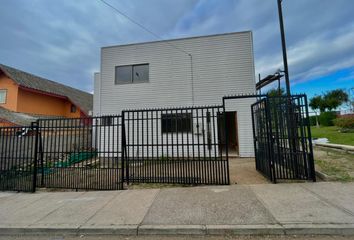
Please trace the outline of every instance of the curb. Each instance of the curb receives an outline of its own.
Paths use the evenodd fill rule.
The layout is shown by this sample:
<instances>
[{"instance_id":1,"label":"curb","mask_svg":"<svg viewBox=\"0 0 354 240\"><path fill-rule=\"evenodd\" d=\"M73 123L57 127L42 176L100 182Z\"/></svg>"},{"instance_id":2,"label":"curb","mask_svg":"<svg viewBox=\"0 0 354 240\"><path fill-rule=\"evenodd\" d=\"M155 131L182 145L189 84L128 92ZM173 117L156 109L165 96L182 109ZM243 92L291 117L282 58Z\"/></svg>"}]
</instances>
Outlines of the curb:
<instances>
[{"instance_id":1,"label":"curb","mask_svg":"<svg viewBox=\"0 0 354 240\"><path fill-rule=\"evenodd\" d=\"M315 173L317 177L324 181L329 181L331 180L329 176L326 174L318 170L315 170Z\"/></svg>"},{"instance_id":2,"label":"curb","mask_svg":"<svg viewBox=\"0 0 354 240\"><path fill-rule=\"evenodd\" d=\"M140 225L142 226L134 225L100 226L70 228L52 227L48 228L38 227L0 227L0 235L46 235L50 234L73 235L128 235L132 236L137 235L354 235L354 224L302 224L291 224L249 225Z\"/></svg>"},{"instance_id":3,"label":"curb","mask_svg":"<svg viewBox=\"0 0 354 240\"><path fill-rule=\"evenodd\" d=\"M316 143L315 146L318 146L328 148L336 149L344 151L351 153L353 153L354 151L354 146L348 145L337 144L325 143Z\"/></svg>"},{"instance_id":4,"label":"curb","mask_svg":"<svg viewBox=\"0 0 354 240\"><path fill-rule=\"evenodd\" d=\"M283 235L285 234L284 230L281 225L275 224L273 225L207 225L206 227L207 231L207 235Z\"/></svg>"},{"instance_id":5,"label":"curb","mask_svg":"<svg viewBox=\"0 0 354 240\"><path fill-rule=\"evenodd\" d=\"M314 224L308 223L310 224L287 224L283 225L285 232L285 234L290 235L354 235L354 224Z\"/></svg>"},{"instance_id":6,"label":"curb","mask_svg":"<svg viewBox=\"0 0 354 240\"><path fill-rule=\"evenodd\" d=\"M206 233L206 226L204 225L141 225L138 229L138 235L205 235Z\"/></svg>"}]
</instances>

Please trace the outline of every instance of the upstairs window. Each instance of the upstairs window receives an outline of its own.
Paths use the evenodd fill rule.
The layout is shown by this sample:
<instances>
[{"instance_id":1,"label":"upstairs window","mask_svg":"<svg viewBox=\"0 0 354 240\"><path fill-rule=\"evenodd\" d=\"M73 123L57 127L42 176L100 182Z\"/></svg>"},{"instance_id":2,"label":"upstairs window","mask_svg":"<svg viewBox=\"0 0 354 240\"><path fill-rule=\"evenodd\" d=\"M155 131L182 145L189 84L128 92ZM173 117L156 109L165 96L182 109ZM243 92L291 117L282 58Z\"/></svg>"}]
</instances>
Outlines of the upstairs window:
<instances>
[{"instance_id":1,"label":"upstairs window","mask_svg":"<svg viewBox=\"0 0 354 240\"><path fill-rule=\"evenodd\" d=\"M0 89L0 104L5 104L6 102L7 94L7 90L5 89Z\"/></svg>"},{"instance_id":2,"label":"upstairs window","mask_svg":"<svg viewBox=\"0 0 354 240\"><path fill-rule=\"evenodd\" d=\"M115 84L123 84L132 83L132 66L117 66L115 70Z\"/></svg>"},{"instance_id":3,"label":"upstairs window","mask_svg":"<svg viewBox=\"0 0 354 240\"><path fill-rule=\"evenodd\" d=\"M161 117L161 127L162 133L180 133L187 132L187 133L192 131L192 114L190 113L176 113L174 114L162 114Z\"/></svg>"},{"instance_id":4,"label":"upstairs window","mask_svg":"<svg viewBox=\"0 0 354 240\"><path fill-rule=\"evenodd\" d=\"M137 65L116 66L115 69L115 83L116 85L121 84L138 83L142 83L150 81L149 80L149 64L139 64Z\"/></svg>"},{"instance_id":5,"label":"upstairs window","mask_svg":"<svg viewBox=\"0 0 354 240\"><path fill-rule=\"evenodd\" d=\"M77 109L75 105L73 103L71 106L71 113L76 113Z\"/></svg>"}]
</instances>

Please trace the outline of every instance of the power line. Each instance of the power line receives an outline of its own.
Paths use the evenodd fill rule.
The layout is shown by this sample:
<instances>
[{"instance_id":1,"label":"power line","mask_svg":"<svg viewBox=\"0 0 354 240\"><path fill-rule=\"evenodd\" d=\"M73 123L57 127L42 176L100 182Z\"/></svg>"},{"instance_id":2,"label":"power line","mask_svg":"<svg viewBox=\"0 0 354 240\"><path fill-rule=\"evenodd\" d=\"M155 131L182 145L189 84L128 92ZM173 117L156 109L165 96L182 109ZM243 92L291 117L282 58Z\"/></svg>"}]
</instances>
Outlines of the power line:
<instances>
[{"instance_id":1,"label":"power line","mask_svg":"<svg viewBox=\"0 0 354 240\"><path fill-rule=\"evenodd\" d=\"M107 6L111 8L115 11L119 13L119 14L127 19L131 22L138 26L155 37L160 40L165 40L157 34L150 30L146 27L124 13L115 7L104 0L99 0ZM165 43L182 52L183 52L188 55L191 56L191 54L182 49L179 48L172 44L168 42L165 42Z\"/></svg>"},{"instance_id":2,"label":"power line","mask_svg":"<svg viewBox=\"0 0 354 240\"><path fill-rule=\"evenodd\" d=\"M155 37L160 40L165 40L157 34L150 30L148 28L141 24L137 21L130 17L129 16L118 9L104 0L98 0L100 1L104 4L109 7L115 11L120 15L124 17L142 29L149 33ZM192 54L174 45L169 42L164 41L163 43L164 43L176 49L181 52L185 53L186 54L190 57L191 67L191 77L192 97L192 103L194 106L194 100L195 102L194 95L194 78L193 63L193 59Z\"/></svg>"}]
</instances>

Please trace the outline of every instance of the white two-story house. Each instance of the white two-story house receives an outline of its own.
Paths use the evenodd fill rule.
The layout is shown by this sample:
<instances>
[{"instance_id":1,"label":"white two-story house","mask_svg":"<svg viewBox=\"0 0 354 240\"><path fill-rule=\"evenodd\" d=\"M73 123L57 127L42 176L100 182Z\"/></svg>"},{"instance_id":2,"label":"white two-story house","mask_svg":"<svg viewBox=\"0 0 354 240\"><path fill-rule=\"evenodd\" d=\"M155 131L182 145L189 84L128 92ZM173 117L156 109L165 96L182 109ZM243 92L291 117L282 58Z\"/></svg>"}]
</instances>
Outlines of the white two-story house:
<instances>
[{"instance_id":1,"label":"white two-story house","mask_svg":"<svg viewBox=\"0 0 354 240\"><path fill-rule=\"evenodd\" d=\"M191 106L218 105L222 104L222 96L255 93L255 79L252 34L250 31L160 41L103 47L101 51L101 66L100 73L95 73L94 80L94 106L93 110L95 115L119 115L125 109L132 109ZM248 99L231 100L226 102L226 117L229 124L229 144L240 157L249 157L254 156L251 112L251 105L256 99L246 98Z\"/></svg>"}]
</instances>

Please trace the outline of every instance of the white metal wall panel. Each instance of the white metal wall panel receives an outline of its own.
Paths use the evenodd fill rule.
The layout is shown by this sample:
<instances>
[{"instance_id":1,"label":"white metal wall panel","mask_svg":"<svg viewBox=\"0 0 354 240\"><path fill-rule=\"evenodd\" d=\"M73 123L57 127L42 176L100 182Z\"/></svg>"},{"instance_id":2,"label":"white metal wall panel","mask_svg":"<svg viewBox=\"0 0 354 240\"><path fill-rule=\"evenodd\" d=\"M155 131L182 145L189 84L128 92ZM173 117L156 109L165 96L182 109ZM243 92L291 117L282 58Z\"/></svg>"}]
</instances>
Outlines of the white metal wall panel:
<instances>
[{"instance_id":1,"label":"white metal wall panel","mask_svg":"<svg viewBox=\"0 0 354 240\"><path fill-rule=\"evenodd\" d=\"M93 105L93 115L95 116L100 115L100 82L100 73L94 73L94 88Z\"/></svg>"},{"instance_id":2,"label":"white metal wall panel","mask_svg":"<svg viewBox=\"0 0 354 240\"><path fill-rule=\"evenodd\" d=\"M95 95L99 95L100 111L93 111L102 115L109 114L120 114L123 109L134 109L179 106L192 106L192 69L193 71L194 105L208 105L221 104L221 100L224 95L230 95L255 92L255 79L252 40L252 32L242 32L226 34L146 43L116 46L102 48L101 55L101 63L100 84L95 85ZM250 100L242 105L238 106L238 116L240 155L246 157L254 155L253 151L251 115L242 113L250 113ZM137 64L149 63L149 82L145 83L118 85L114 84L115 66ZM192 62L190 57L187 53L191 54Z\"/></svg>"}]
</instances>

